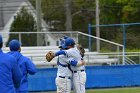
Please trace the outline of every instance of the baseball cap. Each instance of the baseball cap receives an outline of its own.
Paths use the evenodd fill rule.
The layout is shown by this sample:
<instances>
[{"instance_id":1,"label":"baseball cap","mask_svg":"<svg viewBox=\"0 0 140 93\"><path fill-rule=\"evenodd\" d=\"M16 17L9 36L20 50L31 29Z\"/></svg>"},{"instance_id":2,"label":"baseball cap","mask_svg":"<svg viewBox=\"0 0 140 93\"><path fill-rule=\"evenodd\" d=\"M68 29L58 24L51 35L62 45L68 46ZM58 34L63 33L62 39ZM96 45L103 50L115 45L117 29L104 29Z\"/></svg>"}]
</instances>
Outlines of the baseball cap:
<instances>
[{"instance_id":1,"label":"baseball cap","mask_svg":"<svg viewBox=\"0 0 140 93\"><path fill-rule=\"evenodd\" d=\"M0 37L0 43L3 43L3 40L1 34Z\"/></svg>"},{"instance_id":2,"label":"baseball cap","mask_svg":"<svg viewBox=\"0 0 140 93\"><path fill-rule=\"evenodd\" d=\"M63 36L64 39L70 38L67 36Z\"/></svg>"},{"instance_id":3,"label":"baseball cap","mask_svg":"<svg viewBox=\"0 0 140 93\"><path fill-rule=\"evenodd\" d=\"M19 41L15 39L13 41L12 39L9 43L9 47L11 51L17 51L19 49L21 45Z\"/></svg>"},{"instance_id":4,"label":"baseball cap","mask_svg":"<svg viewBox=\"0 0 140 93\"><path fill-rule=\"evenodd\" d=\"M60 44L59 48L62 48L63 43L64 45L65 39L70 38L67 36L62 36L64 37L60 39Z\"/></svg>"},{"instance_id":5,"label":"baseball cap","mask_svg":"<svg viewBox=\"0 0 140 93\"><path fill-rule=\"evenodd\" d=\"M64 39L60 39L60 44L59 48L62 48L62 46L64 43Z\"/></svg>"},{"instance_id":6,"label":"baseball cap","mask_svg":"<svg viewBox=\"0 0 140 93\"><path fill-rule=\"evenodd\" d=\"M68 46L75 45L75 41L71 38L67 38L66 40L65 38L65 41L63 45L62 44L62 48L68 48Z\"/></svg>"}]
</instances>

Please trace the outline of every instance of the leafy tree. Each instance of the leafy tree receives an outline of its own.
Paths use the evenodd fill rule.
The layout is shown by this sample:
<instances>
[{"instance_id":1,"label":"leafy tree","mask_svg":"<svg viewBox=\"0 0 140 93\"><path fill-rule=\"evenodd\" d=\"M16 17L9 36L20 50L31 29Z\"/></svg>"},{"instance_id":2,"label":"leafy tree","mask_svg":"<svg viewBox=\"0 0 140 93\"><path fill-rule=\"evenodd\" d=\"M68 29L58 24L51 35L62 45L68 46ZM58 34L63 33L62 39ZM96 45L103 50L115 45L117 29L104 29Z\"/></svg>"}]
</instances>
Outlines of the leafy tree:
<instances>
[{"instance_id":1,"label":"leafy tree","mask_svg":"<svg viewBox=\"0 0 140 93\"><path fill-rule=\"evenodd\" d=\"M61 30L61 31L65 29L65 24L64 26L65 22L65 18L64 5L64 0L42 0L42 7L43 17L46 22L50 27L53 26L54 26L54 28L50 28L51 31L56 31Z\"/></svg>"},{"instance_id":2,"label":"leafy tree","mask_svg":"<svg viewBox=\"0 0 140 93\"><path fill-rule=\"evenodd\" d=\"M132 23L139 22L140 20L140 16L139 18L140 12L140 1L138 0L99 0L100 4L100 24L115 24L128 23ZM95 9L96 5L95 4L95 0L73 0L72 5L72 27L74 31L80 31L86 33L88 33L88 28L87 28L89 23L95 25ZM50 24L50 26L54 26L55 27L49 30L57 31L60 31L65 30L65 15L64 0L42 0L42 10L43 18L45 19L46 23ZM101 37L109 40L123 44L122 28L120 27L101 27ZM139 32L140 29L139 26L130 26L126 28L127 49L128 48L136 48L137 45L138 49L140 45L139 40L140 33ZM93 27L92 34L92 35L96 35L95 29ZM35 6L35 0L30 0L34 6Z\"/></svg>"},{"instance_id":3,"label":"leafy tree","mask_svg":"<svg viewBox=\"0 0 140 93\"><path fill-rule=\"evenodd\" d=\"M130 20L132 16L137 16L134 14L137 14L139 11L138 12L139 8L140 2L139 4L138 0L116 0L117 5L118 4L121 4L123 6L121 11L123 15L122 18L122 22L132 22ZM132 17L134 18L136 17Z\"/></svg>"},{"instance_id":4,"label":"leafy tree","mask_svg":"<svg viewBox=\"0 0 140 93\"><path fill-rule=\"evenodd\" d=\"M20 11L20 12L17 13L17 16L15 16L15 19L12 24L10 30L10 32L34 32L38 31L36 29L36 23L34 19L34 18L31 13L28 12L25 8L26 7L22 7ZM35 34L23 34L25 33L21 34L21 40L22 46L33 46L37 45L37 41L36 38L37 40L37 35ZM10 41L12 39L18 39L18 35L12 34L11 33L9 40Z\"/></svg>"},{"instance_id":5,"label":"leafy tree","mask_svg":"<svg viewBox=\"0 0 140 93\"><path fill-rule=\"evenodd\" d=\"M95 10L94 11L95 4L94 6L95 2L94 0L73 0L72 5L72 22L73 30L76 31L78 30L81 31L87 32L87 24L89 23L93 23L94 21L95 16L94 18ZM66 17L65 13L64 0L42 0L42 10L43 18L45 19L46 23L51 26L52 25L55 27L50 29L50 30L55 31L65 31L65 25ZM31 2L34 6L35 8L35 0L30 0Z\"/></svg>"},{"instance_id":6,"label":"leafy tree","mask_svg":"<svg viewBox=\"0 0 140 93\"><path fill-rule=\"evenodd\" d=\"M100 23L103 24L115 24L128 23L132 23L139 22L140 18L139 16L140 12L139 13L140 8L139 5L140 7L140 2L137 0L100 0L100 7L101 11L100 18ZM122 43L123 39L122 32L122 28L120 27L105 27L100 29L102 30L101 34L102 38L106 38L106 39L120 43ZM138 26L128 26L130 27L126 27L126 38L127 48L138 48L140 45L139 43L137 43L139 40L139 32L138 32L140 29Z\"/></svg>"}]
</instances>

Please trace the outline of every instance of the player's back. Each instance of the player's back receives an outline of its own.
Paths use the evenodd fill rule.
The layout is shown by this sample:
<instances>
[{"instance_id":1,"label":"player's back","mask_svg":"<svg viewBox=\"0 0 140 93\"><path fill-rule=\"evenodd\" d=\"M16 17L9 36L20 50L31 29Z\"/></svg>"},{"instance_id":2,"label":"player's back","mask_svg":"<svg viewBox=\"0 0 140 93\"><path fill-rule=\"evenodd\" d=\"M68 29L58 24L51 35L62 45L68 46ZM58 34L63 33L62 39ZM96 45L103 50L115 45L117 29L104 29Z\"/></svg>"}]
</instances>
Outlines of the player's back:
<instances>
[{"instance_id":1,"label":"player's back","mask_svg":"<svg viewBox=\"0 0 140 93\"><path fill-rule=\"evenodd\" d=\"M72 77L73 75L72 79L74 91L74 93L85 93L85 88L86 76L85 69L84 65L80 64L81 65L72 66L71 64L71 68L73 72L73 74ZM77 47L73 48L68 49L71 51L67 54L69 54L69 57L76 58L74 59L79 62L76 64L81 63L81 59L82 61L83 59L78 49L77 48Z\"/></svg>"},{"instance_id":2,"label":"player's back","mask_svg":"<svg viewBox=\"0 0 140 93\"><path fill-rule=\"evenodd\" d=\"M59 55L58 58L57 63L58 67L57 76L64 76L71 77L72 75L72 73L68 67L68 62L67 57L63 55Z\"/></svg>"},{"instance_id":3,"label":"player's back","mask_svg":"<svg viewBox=\"0 0 140 93\"><path fill-rule=\"evenodd\" d=\"M23 92L28 91L28 77L27 79L28 74L35 74L36 72L37 71L35 66L30 59L25 56L24 56L18 51L12 51L7 53L15 57L18 62L18 64L20 67L20 69L22 73L22 80L19 88L18 91L25 91Z\"/></svg>"},{"instance_id":4,"label":"player's back","mask_svg":"<svg viewBox=\"0 0 140 93\"><path fill-rule=\"evenodd\" d=\"M15 65L13 64L17 64L14 62L16 62L14 58L14 57L11 56L0 51L0 89L1 93L15 93L13 81L13 77L12 79L13 75L12 72Z\"/></svg>"},{"instance_id":5,"label":"player's back","mask_svg":"<svg viewBox=\"0 0 140 93\"><path fill-rule=\"evenodd\" d=\"M66 49L67 55L67 57L70 57L77 61L80 61L81 60L81 56L79 51L75 48L71 48L67 50Z\"/></svg>"},{"instance_id":6,"label":"player's back","mask_svg":"<svg viewBox=\"0 0 140 93\"><path fill-rule=\"evenodd\" d=\"M67 57L72 58L77 61L81 61L82 60L82 56L80 54L79 50L75 47L73 48L71 48L65 51L67 51ZM84 70L85 70L85 67L83 66L71 66L71 68L73 71Z\"/></svg>"}]
</instances>

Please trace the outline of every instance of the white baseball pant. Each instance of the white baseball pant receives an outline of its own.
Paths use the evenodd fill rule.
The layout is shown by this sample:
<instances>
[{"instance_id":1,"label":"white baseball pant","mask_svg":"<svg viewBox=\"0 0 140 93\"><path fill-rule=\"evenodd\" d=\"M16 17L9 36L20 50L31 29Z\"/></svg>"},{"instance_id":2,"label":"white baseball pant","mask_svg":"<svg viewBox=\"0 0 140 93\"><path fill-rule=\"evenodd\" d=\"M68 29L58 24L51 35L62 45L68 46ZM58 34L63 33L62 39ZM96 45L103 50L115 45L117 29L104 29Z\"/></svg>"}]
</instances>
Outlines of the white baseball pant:
<instances>
[{"instance_id":1,"label":"white baseball pant","mask_svg":"<svg viewBox=\"0 0 140 93\"><path fill-rule=\"evenodd\" d=\"M59 76L61 77L57 77L55 82L56 82L57 89L57 93L71 93L71 79L67 77L63 77Z\"/></svg>"},{"instance_id":2,"label":"white baseball pant","mask_svg":"<svg viewBox=\"0 0 140 93\"><path fill-rule=\"evenodd\" d=\"M73 73L73 85L74 93L85 93L85 87L86 79L86 75L85 71L76 71L74 72Z\"/></svg>"}]
</instances>

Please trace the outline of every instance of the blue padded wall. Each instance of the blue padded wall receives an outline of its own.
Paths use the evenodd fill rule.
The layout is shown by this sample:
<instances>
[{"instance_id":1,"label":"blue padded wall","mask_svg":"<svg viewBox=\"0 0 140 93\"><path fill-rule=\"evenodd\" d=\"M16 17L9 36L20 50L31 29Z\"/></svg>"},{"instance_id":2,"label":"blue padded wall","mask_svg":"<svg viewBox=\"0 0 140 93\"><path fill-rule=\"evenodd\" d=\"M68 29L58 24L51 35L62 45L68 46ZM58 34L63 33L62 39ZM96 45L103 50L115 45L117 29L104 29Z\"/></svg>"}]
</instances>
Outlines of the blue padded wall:
<instances>
[{"instance_id":1,"label":"blue padded wall","mask_svg":"<svg viewBox=\"0 0 140 93\"><path fill-rule=\"evenodd\" d=\"M140 65L121 65L119 66L87 66L86 69L87 77L86 88L100 88L117 87L121 87L136 86L140 86ZM55 79L57 71L57 68L41 68L43 69L38 69L38 71L35 75L31 76L30 75L28 79L29 81L29 91L45 91L56 90Z\"/></svg>"}]
</instances>

